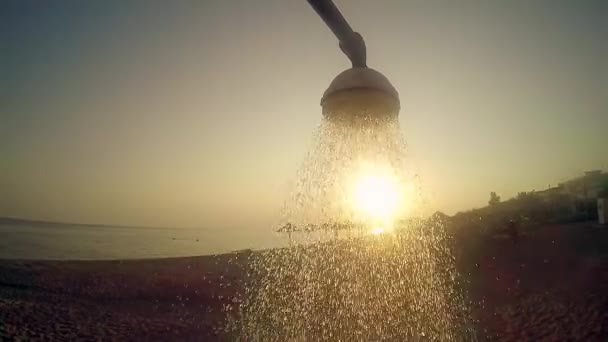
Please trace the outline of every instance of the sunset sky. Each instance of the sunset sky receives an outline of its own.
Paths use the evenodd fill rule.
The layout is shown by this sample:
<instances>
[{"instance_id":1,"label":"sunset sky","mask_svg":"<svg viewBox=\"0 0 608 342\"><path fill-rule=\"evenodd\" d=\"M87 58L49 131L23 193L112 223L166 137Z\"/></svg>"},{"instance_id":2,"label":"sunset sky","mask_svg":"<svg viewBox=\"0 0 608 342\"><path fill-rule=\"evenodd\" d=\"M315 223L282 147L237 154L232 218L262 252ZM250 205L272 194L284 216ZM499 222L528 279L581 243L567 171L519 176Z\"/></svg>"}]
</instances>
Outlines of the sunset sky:
<instances>
[{"instance_id":1,"label":"sunset sky","mask_svg":"<svg viewBox=\"0 0 608 342\"><path fill-rule=\"evenodd\" d=\"M320 97L335 75L350 66L336 40L305 0L247 1L18 1L1 1L0 7L0 215L62 221L161 226L224 227L235 232L241 229L268 229L289 189L290 184L313 141L313 134L321 119ZM486 205L491 190L508 199L519 191L546 188L591 169L608 169L608 1L407 1L335 0L352 27L363 35L368 49L368 64L388 77L401 95L401 127L408 144L411 169L419 176L422 192L428 203L427 213L438 209L449 213Z\"/></svg>"}]
</instances>

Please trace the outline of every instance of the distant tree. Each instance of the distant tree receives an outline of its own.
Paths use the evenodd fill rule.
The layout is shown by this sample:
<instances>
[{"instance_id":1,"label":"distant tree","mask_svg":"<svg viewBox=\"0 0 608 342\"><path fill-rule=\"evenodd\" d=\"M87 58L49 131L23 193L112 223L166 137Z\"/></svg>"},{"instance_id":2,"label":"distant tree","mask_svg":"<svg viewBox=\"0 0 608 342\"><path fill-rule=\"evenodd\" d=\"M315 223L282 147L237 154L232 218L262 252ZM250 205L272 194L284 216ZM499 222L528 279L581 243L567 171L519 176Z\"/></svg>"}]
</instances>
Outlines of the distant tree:
<instances>
[{"instance_id":1,"label":"distant tree","mask_svg":"<svg viewBox=\"0 0 608 342\"><path fill-rule=\"evenodd\" d=\"M500 203L500 196L497 195L496 192L491 192L490 194L490 198L488 204L491 206L493 206L499 203Z\"/></svg>"},{"instance_id":2,"label":"distant tree","mask_svg":"<svg viewBox=\"0 0 608 342\"><path fill-rule=\"evenodd\" d=\"M516 197L517 200L529 200L538 198L538 194L534 191L536 190L533 190L529 192L518 192L517 196Z\"/></svg>"},{"instance_id":3,"label":"distant tree","mask_svg":"<svg viewBox=\"0 0 608 342\"><path fill-rule=\"evenodd\" d=\"M516 198L518 214L522 216L532 220L538 223L543 222L551 218L551 207L549 199L543 200L534 190L529 192L519 192Z\"/></svg>"}]
</instances>

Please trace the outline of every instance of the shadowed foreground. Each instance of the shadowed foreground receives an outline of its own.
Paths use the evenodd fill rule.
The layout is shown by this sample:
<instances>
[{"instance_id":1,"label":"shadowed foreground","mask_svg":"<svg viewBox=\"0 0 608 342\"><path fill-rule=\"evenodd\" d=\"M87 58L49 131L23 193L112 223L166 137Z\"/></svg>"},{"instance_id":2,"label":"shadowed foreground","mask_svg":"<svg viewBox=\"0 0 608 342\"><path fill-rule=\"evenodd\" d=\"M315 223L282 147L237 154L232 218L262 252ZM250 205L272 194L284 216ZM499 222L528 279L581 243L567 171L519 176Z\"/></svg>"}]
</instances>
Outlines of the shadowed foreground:
<instances>
[{"instance_id":1,"label":"shadowed foreground","mask_svg":"<svg viewBox=\"0 0 608 342\"><path fill-rule=\"evenodd\" d=\"M227 322L239 318L237 309L243 302L246 291L245 284L257 282L247 277L252 274L250 265L261 253L242 252L215 256L149 260L113 261L0 261L0 339L9 338L56 340L72 340L76 338L139 340L234 340L236 336L233 330L226 331ZM471 325L480 340L545 340L568 339L594 341L606 340L608 334L608 228L594 228L589 224L537 227L523 233L520 242L514 245L506 236L473 235L460 232L452 236L457 269L463 277L472 317ZM395 303L397 309L404 303Z\"/></svg>"}]
</instances>

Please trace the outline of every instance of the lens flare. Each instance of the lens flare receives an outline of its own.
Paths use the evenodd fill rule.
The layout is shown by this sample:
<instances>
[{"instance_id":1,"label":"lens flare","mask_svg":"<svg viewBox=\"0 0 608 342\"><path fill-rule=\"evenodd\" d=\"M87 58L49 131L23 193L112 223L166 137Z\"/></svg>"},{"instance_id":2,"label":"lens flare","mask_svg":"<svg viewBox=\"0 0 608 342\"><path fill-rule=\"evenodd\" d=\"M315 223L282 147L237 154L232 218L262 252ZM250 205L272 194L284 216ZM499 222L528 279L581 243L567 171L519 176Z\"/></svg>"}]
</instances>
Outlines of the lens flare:
<instances>
[{"instance_id":1,"label":"lens flare","mask_svg":"<svg viewBox=\"0 0 608 342\"><path fill-rule=\"evenodd\" d=\"M362 175L355 186L354 198L356 209L373 221L380 221L385 222L393 220L399 203L398 182L388 174L372 173Z\"/></svg>"},{"instance_id":2,"label":"lens flare","mask_svg":"<svg viewBox=\"0 0 608 342\"><path fill-rule=\"evenodd\" d=\"M358 172L354 172L351 178L351 185L350 204L355 220L356 221L370 227L370 231L373 235L377 235L390 231L396 222L405 215L413 200L408 187L404 180L398 176L398 173L387 164L380 161L370 162L360 163Z\"/></svg>"}]
</instances>

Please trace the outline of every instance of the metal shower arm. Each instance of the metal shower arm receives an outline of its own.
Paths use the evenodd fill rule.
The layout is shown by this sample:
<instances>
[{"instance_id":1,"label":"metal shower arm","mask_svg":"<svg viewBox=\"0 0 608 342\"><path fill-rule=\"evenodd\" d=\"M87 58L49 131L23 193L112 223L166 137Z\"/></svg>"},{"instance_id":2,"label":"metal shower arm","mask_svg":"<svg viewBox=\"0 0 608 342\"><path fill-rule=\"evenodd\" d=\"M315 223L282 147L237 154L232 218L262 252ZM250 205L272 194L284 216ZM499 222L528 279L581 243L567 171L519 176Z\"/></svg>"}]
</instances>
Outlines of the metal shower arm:
<instances>
[{"instance_id":1,"label":"metal shower arm","mask_svg":"<svg viewBox=\"0 0 608 342\"><path fill-rule=\"evenodd\" d=\"M366 49L364 41L360 33L354 32L346 20L335 5L332 0L307 0L308 2L331 30L338 39L339 41L339 45L344 54L349 58L352 63L353 67L366 67Z\"/></svg>"}]
</instances>

